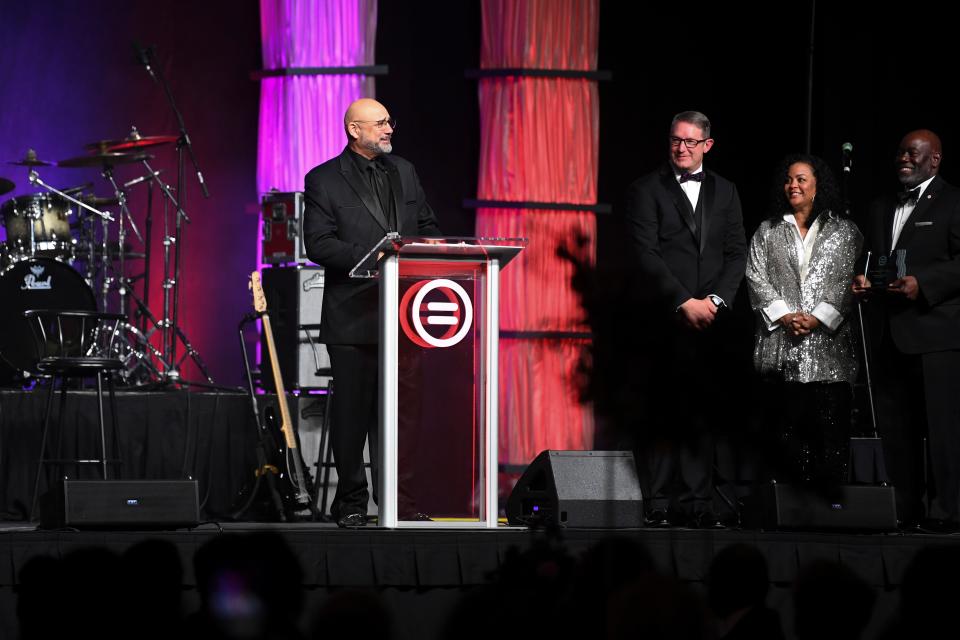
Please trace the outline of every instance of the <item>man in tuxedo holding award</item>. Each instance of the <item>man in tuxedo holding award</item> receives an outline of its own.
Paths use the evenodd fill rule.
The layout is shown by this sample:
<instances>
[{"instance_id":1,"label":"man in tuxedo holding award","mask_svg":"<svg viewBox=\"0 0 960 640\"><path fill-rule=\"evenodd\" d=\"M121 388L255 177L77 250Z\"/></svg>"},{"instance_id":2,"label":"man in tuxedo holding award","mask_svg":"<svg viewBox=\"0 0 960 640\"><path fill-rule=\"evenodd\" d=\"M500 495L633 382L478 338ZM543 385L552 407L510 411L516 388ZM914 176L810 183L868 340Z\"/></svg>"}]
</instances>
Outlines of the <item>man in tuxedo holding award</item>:
<instances>
[{"instance_id":1,"label":"man in tuxedo holding award","mask_svg":"<svg viewBox=\"0 0 960 640\"><path fill-rule=\"evenodd\" d=\"M853 293L867 302L876 389L877 416L889 472L897 494L898 517L905 529L921 525L956 529L960 523L960 191L938 176L942 155L941 140L930 130L917 130L904 136L896 153L896 168L901 191L877 199L870 207L865 232L868 255L864 274L854 277ZM927 512L922 503L925 488L931 509ZM928 439L926 465L922 439ZM924 477L924 469L930 469L929 479Z\"/></svg>"},{"instance_id":2,"label":"man in tuxedo holding award","mask_svg":"<svg viewBox=\"0 0 960 640\"><path fill-rule=\"evenodd\" d=\"M350 104L343 121L349 144L339 155L311 170L305 177L304 240L308 258L326 269L319 341L327 345L337 392L332 402L331 441L338 477L338 485L331 512L341 527L365 526L368 491L363 464L363 445L369 436L374 485L377 481L378 337L378 280L349 278L349 272L389 231L408 236L440 236L440 231L412 163L392 155L392 137L397 122L380 102L365 98Z\"/></svg>"},{"instance_id":3,"label":"man in tuxedo holding award","mask_svg":"<svg viewBox=\"0 0 960 640\"><path fill-rule=\"evenodd\" d=\"M703 158L713 145L710 122L703 113L688 111L674 116L666 142L669 161L658 170L639 178L627 189L626 221L638 269L637 289L641 299L640 314L648 322L650 366L656 371L647 394L649 409L638 443L638 470L644 492L647 526L667 526L685 520L694 526L706 528L720 526L713 505L713 432L730 399L720 398L721 381L730 375L731 366L722 349L722 326L745 272L746 246L739 195L734 184L704 167Z\"/></svg>"}]
</instances>

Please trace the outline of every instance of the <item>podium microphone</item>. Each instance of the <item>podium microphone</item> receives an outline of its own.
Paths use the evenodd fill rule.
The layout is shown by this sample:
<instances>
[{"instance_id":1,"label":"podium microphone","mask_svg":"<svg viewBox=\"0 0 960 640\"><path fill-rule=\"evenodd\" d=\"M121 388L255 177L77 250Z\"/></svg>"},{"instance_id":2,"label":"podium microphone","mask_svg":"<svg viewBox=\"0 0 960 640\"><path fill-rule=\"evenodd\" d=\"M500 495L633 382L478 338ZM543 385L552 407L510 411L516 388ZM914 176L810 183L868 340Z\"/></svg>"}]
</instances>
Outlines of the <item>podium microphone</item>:
<instances>
[{"instance_id":1,"label":"podium microphone","mask_svg":"<svg viewBox=\"0 0 960 640\"><path fill-rule=\"evenodd\" d=\"M841 148L842 156L842 167L843 173L851 173L852 169L852 159L853 145L849 142L843 143Z\"/></svg>"}]
</instances>

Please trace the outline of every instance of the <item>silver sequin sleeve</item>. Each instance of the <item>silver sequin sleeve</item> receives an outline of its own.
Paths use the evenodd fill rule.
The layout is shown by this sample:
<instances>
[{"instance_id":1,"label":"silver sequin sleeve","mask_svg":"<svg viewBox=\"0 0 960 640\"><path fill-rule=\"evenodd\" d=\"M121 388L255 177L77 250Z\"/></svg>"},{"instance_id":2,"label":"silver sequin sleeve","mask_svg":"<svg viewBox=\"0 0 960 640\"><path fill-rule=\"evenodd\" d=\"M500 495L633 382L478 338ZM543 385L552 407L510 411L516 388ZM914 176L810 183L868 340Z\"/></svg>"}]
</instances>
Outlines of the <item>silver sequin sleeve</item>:
<instances>
[{"instance_id":1,"label":"silver sequin sleeve","mask_svg":"<svg viewBox=\"0 0 960 640\"><path fill-rule=\"evenodd\" d=\"M855 332L849 317L854 303L850 287L854 272L854 266L863 244L862 235L852 221L827 212L822 215L821 226L813 245L806 278L801 284L795 225L781 218L764 220L750 241L746 274L751 304L757 318L754 353L754 365L761 374L795 382L854 382L858 371ZM790 338L779 324L770 329L761 312L776 300L783 300L791 312L812 312L823 301L839 312L843 319L833 332L823 322L808 335L800 338Z\"/></svg>"}]
</instances>

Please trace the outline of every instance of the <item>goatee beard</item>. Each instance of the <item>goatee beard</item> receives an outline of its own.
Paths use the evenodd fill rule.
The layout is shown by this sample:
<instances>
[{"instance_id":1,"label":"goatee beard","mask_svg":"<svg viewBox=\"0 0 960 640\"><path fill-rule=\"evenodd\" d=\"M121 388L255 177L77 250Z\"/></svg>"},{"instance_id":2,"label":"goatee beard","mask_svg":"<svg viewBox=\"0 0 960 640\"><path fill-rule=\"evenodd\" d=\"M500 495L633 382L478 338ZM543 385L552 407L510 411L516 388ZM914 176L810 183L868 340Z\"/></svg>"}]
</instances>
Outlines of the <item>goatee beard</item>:
<instances>
[{"instance_id":1,"label":"goatee beard","mask_svg":"<svg viewBox=\"0 0 960 640\"><path fill-rule=\"evenodd\" d=\"M365 146L370 152L377 154L390 154L392 151L392 144L389 142L382 143L380 142L368 142Z\"/></svg>"}]
</instances>

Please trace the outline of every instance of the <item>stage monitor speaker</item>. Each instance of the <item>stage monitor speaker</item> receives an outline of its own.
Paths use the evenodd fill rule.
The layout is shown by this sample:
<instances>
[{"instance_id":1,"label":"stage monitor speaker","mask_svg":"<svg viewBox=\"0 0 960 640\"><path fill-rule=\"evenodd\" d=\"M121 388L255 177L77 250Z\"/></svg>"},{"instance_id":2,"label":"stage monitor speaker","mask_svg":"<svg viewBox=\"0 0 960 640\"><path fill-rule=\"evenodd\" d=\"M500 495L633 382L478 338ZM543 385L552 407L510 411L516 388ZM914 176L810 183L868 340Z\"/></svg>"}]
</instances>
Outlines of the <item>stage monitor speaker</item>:
<instances>
[{"instance_id":1,"label":"stage monitor speaker","mask_svg":"<svg viewBox=\"0 0 960 640\"><path fill-rule=\"evenodd\" d=\"M526 525L536 521L570 527L599 528L631 528L643 526L643 503L632 452L625 451L563 451L547 450L540 453L524 472L508 498L507 517L509 524Z\"/></svg>"},{"instance_id":2,"label":"stage monitor speaker","mask_svg":"<svg viewBox=\"0 0 960 640\"><path fill-rule=\"evenodd\" d=\"M41 527L53 529L66 527L81 528L172 528L196 526L199 521L198 489L196 480L63 480L41 499Z\"/></svg>"},{"instance_id":3,"label":"stage monitor speaker","mask_svg":"<svg viewBox=\"0 0 960 640\"><path fill-rule=\"evenodd\" d=\"M773 484L763 487L764 527L780 529L887 531L897 529L897 518L894 487L888 486L842 485L824 493L816 492L804 487L785 484Z\"/></svg>"},{"instance_id":4,"label":"stage monitor speaker","mask_svg":"<svg viewBox=\"0 0 960 640\"><path fill-rule=\"evenodd\" d=\"M271 267L262 271L262 282L273 332L281 374L286 390L302 390L326 388L330 379L329 375L316 375L317 368L329 370L330 362L325 345L318 342L319 330L324 284L324 270L320 266L301 266L291 267ZM275 390L265 339L262 338L259 368L262 373L262 384L264 389Z\"/></svg>"}]
</instances>

